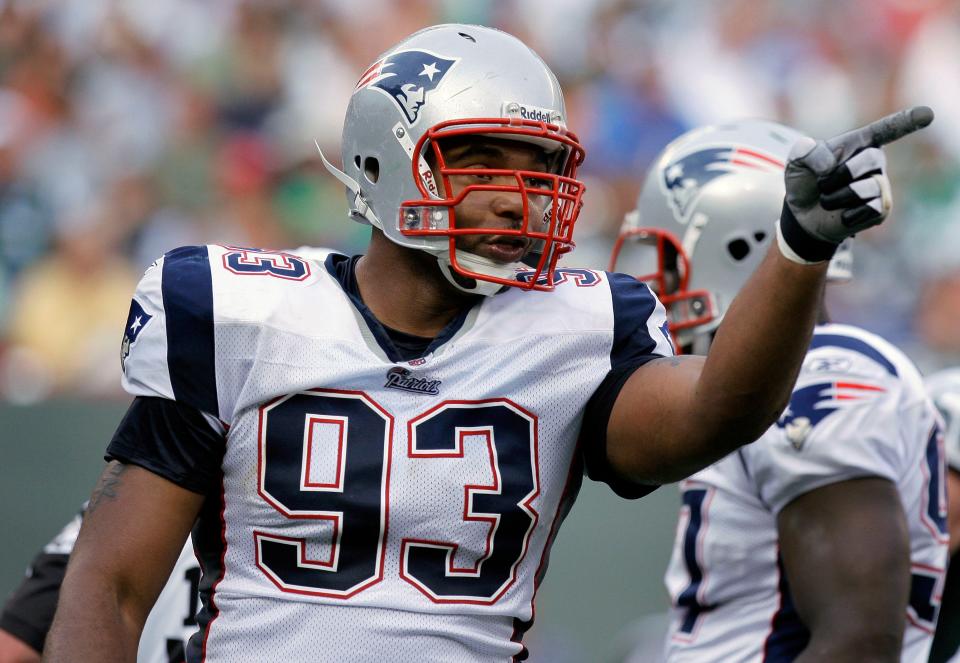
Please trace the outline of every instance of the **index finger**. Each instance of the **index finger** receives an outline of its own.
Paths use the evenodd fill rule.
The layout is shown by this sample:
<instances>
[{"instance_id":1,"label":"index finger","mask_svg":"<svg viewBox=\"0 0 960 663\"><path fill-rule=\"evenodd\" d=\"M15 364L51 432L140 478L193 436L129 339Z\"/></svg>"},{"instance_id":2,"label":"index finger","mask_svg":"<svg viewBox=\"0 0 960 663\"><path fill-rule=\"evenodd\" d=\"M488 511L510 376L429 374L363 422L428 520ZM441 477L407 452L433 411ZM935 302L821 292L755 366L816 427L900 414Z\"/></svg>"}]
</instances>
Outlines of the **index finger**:
<instances>
[{"instance_id":1,"label":"index finger","mask_svg":"<svg viewBox=\"0 0 960 663\"><path fill-rule=\"evenodd\" d=\"M929 125L934 117L933 110L926 106L916 106L888 115L860 128L834 137L826 141L828 147L833 151L839 150L848 154L867 147L880 147L897 140Z\"/></svg>"}]
</instances>

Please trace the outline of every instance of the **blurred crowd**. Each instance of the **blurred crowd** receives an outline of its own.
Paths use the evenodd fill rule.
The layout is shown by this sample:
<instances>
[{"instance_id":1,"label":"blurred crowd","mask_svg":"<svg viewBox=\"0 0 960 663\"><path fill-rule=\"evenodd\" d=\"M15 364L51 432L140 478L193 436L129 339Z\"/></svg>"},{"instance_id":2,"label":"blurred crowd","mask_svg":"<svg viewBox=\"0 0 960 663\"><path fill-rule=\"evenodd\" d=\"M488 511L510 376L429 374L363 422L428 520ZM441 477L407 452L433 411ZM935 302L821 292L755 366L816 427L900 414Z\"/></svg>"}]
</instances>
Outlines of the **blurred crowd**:
<instances>
[{"instance_id":1,"label":"blurred crowd","mask_svg":"<svg viewBox=\"0 0 960 663\"><path fill-rule=\"evenodd\" d=\"M856 240L857 279L829 297L835 319L863 325L900 344L928 371L960 360L960 56L960 3L956 0L728 0L304 0L0 0L0 400L27 403L54 396L119 398L119 345L130 296L142 270L157 256L179 245L211 242L269 248L317 245L352 253L363 251L370 229L347 220L343 188L320 167L313 141L338 156L342 116L358 75L389 45L421 27L440 22L474 22L500 27L524 39L555 69L565 90L571 126L586 146L587 201L578 230L578 250L568 260L601 268L623 214L633 206L644 171L666 142L693 126L744 116L767 116L823 138L910 104L928 103L938 114L929 130L889 149L897 206L890 222Z\"/></svg>"}]
</instances>

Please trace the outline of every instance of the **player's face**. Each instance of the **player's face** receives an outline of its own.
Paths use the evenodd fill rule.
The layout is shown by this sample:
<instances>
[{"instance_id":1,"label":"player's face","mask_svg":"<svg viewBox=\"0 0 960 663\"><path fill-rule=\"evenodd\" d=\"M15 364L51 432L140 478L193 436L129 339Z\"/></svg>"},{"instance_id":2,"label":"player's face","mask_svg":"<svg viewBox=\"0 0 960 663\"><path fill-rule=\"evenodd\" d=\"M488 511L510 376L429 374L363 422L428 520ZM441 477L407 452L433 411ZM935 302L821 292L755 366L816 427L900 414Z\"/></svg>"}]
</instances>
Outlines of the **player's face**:
<instances>
[{"instance_id":1,"label":"player's face","mask_svg":"<svg viewBox=\"0 0 960 663\"><path fill-rule=\"evenodd\" d=\"M456 249L470 252L501 263L518 262L534 248L530 238L513 235L497 234L497 230L517 230L523 227L525 197L530 230L544 231L544 216L552 196L528 192L474 189L467 191L462 200L454 209L457 228L490 229L490 233L459 236L456 241ZM476 170L477 174L449 175L450 197L456 197L473 185L499 185L519 188L515 174L496 175L478 172L482 169L546 172L548 160L544 151L536 145L521 142L482 137L467 137L448 141L442 147L446 168ZM523 181L528 189L550 190L553 186L552 182L537 178L532 174L524 174Z\"/></svg>"}]
</instances>

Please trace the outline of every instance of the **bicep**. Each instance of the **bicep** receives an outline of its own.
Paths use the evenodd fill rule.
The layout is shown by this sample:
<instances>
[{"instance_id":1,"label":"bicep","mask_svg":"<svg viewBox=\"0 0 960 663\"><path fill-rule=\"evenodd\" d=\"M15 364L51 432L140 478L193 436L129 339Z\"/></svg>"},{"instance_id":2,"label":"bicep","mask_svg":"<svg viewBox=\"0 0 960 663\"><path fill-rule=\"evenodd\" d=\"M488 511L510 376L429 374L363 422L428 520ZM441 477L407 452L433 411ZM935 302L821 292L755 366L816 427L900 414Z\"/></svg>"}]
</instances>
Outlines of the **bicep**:
<instances>
[{"instance_id":1,"label":"bicep","mask_svg":"<svg viewBox=\"0 0 960 663\"><path fill-rule=\"evenodd\" d=\"M94 574L112 586L122 602L129 600L140 618L145 619L150 607L162 588L180 552L204 500L203 496L179 486L141 467L112 460L105 468L91 497L68 568L65 585L77 574Z\"/></svg>"},{"instance_id":2,"label":"bicep","mask_svg":"<svg viewBox=\"0 0 960 663\"><path fill-rule=\"evenodd\" d=\"M640 481L670 482L686 477L723 455L710 456L708 447L697 449L696 390L705 358L697 356L658 358L637 368L620 390L612 409L607 430L606 449L610 465L624 476Z\"/></svg>"},{"instance_id":3,"label":"bicep","mask_svg":"<svg viewBox=\"0 0 960 663\"><path fill-rule=\"evenodd\" d=\"M817 647L825 655L856 651L860 654L899 652L905 621L904 614L909 595L910 553L908 527L895 485L887 479L871 477L842 481L815 489L796 498L783 508L777 519L782 561L796 609L811 633L810 656Z\"/></svg>"}]
</instances>

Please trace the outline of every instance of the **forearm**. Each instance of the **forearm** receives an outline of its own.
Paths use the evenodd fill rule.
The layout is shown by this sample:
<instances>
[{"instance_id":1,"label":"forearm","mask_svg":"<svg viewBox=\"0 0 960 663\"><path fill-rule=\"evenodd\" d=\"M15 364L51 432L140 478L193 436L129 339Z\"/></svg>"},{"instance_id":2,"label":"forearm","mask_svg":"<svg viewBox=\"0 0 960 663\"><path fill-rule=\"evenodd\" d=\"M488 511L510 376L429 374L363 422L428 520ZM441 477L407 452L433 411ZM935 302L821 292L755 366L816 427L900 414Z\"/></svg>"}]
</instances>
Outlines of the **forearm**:
<instances>
[{"instance_id":1,"label":"forearm","mask_svg":"<svg viewBox=\"0 0 960 663\"><path fill-rule=\"evenodd\" d=\"M697 429L718 431L718 439L709 441L717 450L718 458L738 447L757 438L779 417L786 405L810 341L819 310L827 265L800 265L784 258L777 247L773 245L764 260L733 302L717 332L696 387L695 400L700 421Z\"/></svg>"},{"instance_id":2,"label":"forearm","mask_svg":"<svg viewBox=\"0 0 960 663\"><path fill-rule=\"evenodd\" d=\"M71 566L62 588L56 615L44 648L44 661L55 662L136 661L137 647L144 619L143 610L135 608L133 602L118 589L114 581L93 569L87 569L78 564L79 569Z\"/></svg>"}]
</instances>

